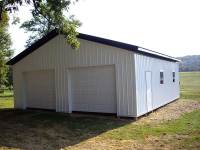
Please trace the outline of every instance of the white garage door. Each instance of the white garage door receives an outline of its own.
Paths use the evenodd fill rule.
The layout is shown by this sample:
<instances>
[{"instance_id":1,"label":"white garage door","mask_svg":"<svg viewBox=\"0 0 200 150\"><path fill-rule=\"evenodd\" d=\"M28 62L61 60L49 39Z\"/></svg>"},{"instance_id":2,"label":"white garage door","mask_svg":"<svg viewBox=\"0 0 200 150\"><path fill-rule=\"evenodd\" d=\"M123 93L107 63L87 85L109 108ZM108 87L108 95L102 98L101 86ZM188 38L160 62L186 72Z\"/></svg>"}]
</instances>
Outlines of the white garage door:
<instances>
[{"instance_id":1,"label":"white garage door","mask_svg":"<svg viewBox=\"0 0 200 150\"><path fill-rule=\"evenodd\" d=\"M31 72L25 73L26 91L26 104L27 108L31 108L48 109L55 109L56 102L55 95L55 87L54 72L52 71L34 71L36 72Z\"/></svg>"},{"instance_id":2,"label":"white garage door","mask_svg":"<svg viewBox=\"0 0 200 150\"><path fill-rule=\"evenodd\" d=\"M72 107L72 111L76 111L95 112L112 113L116 113L117 103L116 105L116 100L115 79L115 75L114 66L104 66L100 67L87 67L72 69L70 70L71 86L71 93Z\"/></svg>"}]
</instances>

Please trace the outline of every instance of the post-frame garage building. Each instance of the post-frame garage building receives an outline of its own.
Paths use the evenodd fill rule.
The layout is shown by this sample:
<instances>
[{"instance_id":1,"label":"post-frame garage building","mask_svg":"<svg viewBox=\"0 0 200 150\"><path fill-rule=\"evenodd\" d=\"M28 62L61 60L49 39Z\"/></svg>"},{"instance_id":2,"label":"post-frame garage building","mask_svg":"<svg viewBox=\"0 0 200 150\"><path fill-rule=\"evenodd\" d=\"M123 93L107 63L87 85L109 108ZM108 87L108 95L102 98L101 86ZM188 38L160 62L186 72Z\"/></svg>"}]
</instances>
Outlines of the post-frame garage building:
<instances>
[{"instance_id":1,"label":"post-frame garage building","mask_svg":"<svg viewBox=\"0 0 200 150\"><path fill-rule=\"evenodd\" d=\"M144 114L179 98L179 76L178 69L179 67L178 60L172 57L136 46L106 39L79 33L80 48L77 50L72 49L66 42L64 36L54 30L47 35L22 52L7 63L12 66L13 70L14 96L15 108L25 109L27 108L50 109L60 112L72 113L74 111L108 113L114 113L118 116L131 117L138 117Z\"/></svg>"}]
</instances>

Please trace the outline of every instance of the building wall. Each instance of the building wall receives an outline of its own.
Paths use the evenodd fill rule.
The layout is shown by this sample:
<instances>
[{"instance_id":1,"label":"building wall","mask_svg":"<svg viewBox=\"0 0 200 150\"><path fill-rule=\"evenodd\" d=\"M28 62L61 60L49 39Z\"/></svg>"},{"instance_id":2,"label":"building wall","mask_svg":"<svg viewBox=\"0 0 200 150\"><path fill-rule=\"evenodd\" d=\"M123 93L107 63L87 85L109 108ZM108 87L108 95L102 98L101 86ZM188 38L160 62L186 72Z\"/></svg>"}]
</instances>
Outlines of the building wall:
<instances>
[{"instance_id":1,"label":"building wall","mask_svg":"<svg viewBox=\"0 0 200 150\"><path fill-rule=\"evenodd\" d=\"M134 57L134 53L129 51L105 45L101 44L80 39L81 45L79 50L74 50L66 45L64 37L60 35L54 38L50 41L42 46L37 50L30 54L20 61L13 66L14 92L15 108L26 108L26 89L24 81L24 73L31 71L52 70L56 71L55 72L56 111L61 112L72 112L71 103L69 99L68 88L68 77L70 68L79 67L93 66L108 65L114 65L116 73L116 86L117 108L117 116L128 116L133 117L137 116L136 112L135 87Z\"/></svg>"},{"instance_id":2,"label":"building wall","mask_svg":"<svg viewBox=\"0 0 200 150\"><path fill-rule=\"evenodd\" d=\"M137 116L140 116L146 113L147 113L146 96L146 83L145 72L147 71L151 71L152 73L152 97L153 109L155 109L176 99L179 98L179 70L179 64L174 62L171 62L159 59L153 58L138 54L135 54L135 59L136 87L137 110ZM160 84L160 70L164 70L164 84ZM175 78L175 83L173 83L172 73L174 70L176 74Z\"/></svg>"}]
</instances>

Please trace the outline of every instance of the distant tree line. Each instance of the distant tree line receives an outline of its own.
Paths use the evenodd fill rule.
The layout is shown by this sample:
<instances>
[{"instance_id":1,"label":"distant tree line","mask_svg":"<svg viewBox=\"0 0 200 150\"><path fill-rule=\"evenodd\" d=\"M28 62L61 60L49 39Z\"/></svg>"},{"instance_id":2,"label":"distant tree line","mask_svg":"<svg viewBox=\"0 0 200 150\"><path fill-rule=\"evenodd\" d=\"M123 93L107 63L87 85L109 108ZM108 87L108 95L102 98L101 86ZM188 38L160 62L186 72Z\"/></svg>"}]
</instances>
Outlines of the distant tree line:
<instances>
[{"instance_id":1,"label":"distant tree line","mask_svg":"<svg viewBox=\"0 0 200 150\"><path fill-rule=\"evenodd\" d=\"M180 72L184 72L195 71L200 71L200 55L187 55L189 56L179 57L177 58L181 60L180 67Z\"/></svg>"}]
</instances>

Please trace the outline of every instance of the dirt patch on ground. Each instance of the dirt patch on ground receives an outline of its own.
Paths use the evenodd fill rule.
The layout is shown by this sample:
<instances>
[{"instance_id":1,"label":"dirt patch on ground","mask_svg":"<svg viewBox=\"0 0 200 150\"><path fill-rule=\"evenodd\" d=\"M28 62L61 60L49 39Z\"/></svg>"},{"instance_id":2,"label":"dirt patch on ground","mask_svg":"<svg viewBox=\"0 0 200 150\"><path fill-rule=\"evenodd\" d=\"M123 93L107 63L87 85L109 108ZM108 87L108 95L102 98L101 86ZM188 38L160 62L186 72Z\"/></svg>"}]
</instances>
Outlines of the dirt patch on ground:
<instances>
[{"instance_id":1,"label":"dirt patch on ground","mask_svg":"<svg viewBox=\"0 0 200 150\"><path fill-rule=\"evenodd\" d=\"M180 145L181 142L185 142L184 141L189 139L191 137L188 135L176 135L178 134L172 135L164 134L161 136L157 137L153 136L149 136L147 137L143 140L110 140L112 139L106 140L100 137L95 137L87 140L78 144L65 148L62 149L65 150L111 150L176 150L174 149L187 150L191 149L194 150L199 150L200 144L199 142L195 143L191 143L193 144L186 148L185 149L184 145Z\"/></svg>"},{"instance_id":2,"label":"dirt patch on ground","mask_svg":"<svg viewBox=\"0 0 200 150\"><path fill-rule=\"evenodd\" d=\"M144 137L144 140L120 140L104 139L101 137L95 137L87 140L75 145L65 148L68 150L68 149L73 150L80 150L78 149L86 150L90 149L91 150L167 150L171 150L175 147L178 149L186 149L183 147L179 147L179 144L185 140L189 139L191 137L188 135L181 135L177 134L171 135L166 133L160 136L150 136ZM158 124L166 121L173 120L178 118L183 114L191 112L195 110L200 109L200 103L199 101L189 100L177 100L165 106L160 108L149 114L147 116L143 116L133 123L134 124ZM191 149L198 149L199 146L200 148L200 143L196 143L196 145L192 145Z\"/></svg>"},{"instance_id":3,"label":"dirt patch on ground","mask_svg":"<svg viewBox=\"0 0 200 150\"><path fill-rule=\"evenodd\" d=\"M200 103L199 101L191 100L178 100L158 109L151 113L146 116L142 116L136 123L162 123L162 122L171 120L179 118L179 117L185 113L188 113L193 111L197 109L200 109Z\"/></svg>"},{"instance_id":4,"label":"dirt patch on ground","mask_svg":"<svg viewBox=\"0 0 200 150\"><path fill-rule=\"evenodd\" d=\"M186 113L189 113L195 110L200 109L200 101L192 100L186 100L180 99L175 101L174 101L153 111L138 118L135 122L133 121L134 124L144 124L149 123L147 124L156 123L161 123L166 121L173 120L178 118L182 115ZM87 117L85 116L94 117L103 118L107 117L118 120L119 119L114 117L116 116L111 115L105 116L100 114L84 113L74 113L70 115L74 117ZM129 120L129 118L121 118L121 120ZM131 118L130 119L131 121Z\"/></svg>"},{"instance_id":5,"label":"dirt patch on ground","mask_svg":"<svg viewBox=\"0 0 200 150\"><path fill-rule=\"evenodd\" d=\"M170 137L162 137L162 140L161 137L152 137L154 136L146 138L144 141L134 140L107 140L96 137L97 138L90 139L81 143L78 144L71 147L66 148L65 150L89 150L87 149L94 150L167 150L172 149L172 147L169 143L170 139Z\"/></svg>"}]
</instances>

